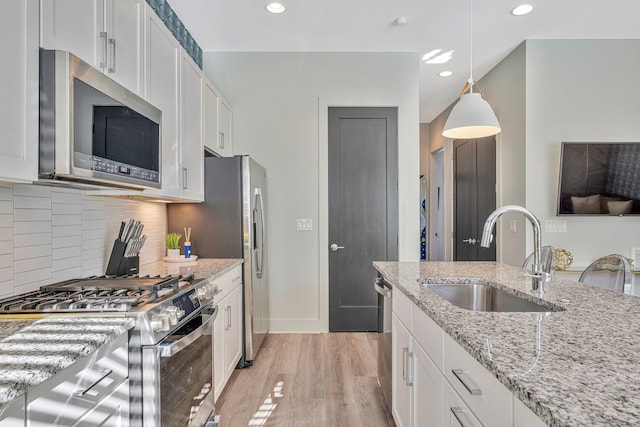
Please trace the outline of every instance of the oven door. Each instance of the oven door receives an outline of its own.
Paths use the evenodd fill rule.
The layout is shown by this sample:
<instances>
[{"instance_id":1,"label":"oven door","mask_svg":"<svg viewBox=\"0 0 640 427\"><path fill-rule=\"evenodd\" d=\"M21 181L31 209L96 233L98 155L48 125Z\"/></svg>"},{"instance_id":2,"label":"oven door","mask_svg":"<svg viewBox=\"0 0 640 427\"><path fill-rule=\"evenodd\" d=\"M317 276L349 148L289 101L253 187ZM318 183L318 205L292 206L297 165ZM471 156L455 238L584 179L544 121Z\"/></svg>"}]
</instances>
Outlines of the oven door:
<instances>
[{"instance_id":1,"label":"oven door","mask_svg":"<svg viewBox=\"0 0 640 427\"><path fill-rule=\"evenodd\" d=\"M215 417L213 383L213 323L218 311L217 306L210 305L205 307L196 315L169 336L156 345L143 347L143 419L144 425L163 426L213 426Z\"/></svg>"}]
</instances>

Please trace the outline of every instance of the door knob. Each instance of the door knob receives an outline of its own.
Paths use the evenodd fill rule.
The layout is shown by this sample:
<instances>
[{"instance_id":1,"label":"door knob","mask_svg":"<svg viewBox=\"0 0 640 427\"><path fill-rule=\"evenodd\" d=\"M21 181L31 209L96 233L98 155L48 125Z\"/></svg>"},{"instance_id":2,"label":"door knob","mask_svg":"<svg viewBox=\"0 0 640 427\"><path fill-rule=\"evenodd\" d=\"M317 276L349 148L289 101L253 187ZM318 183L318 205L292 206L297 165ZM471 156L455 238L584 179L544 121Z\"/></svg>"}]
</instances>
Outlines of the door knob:
<instances>
[{"instance_id":1,"label":"door knob","mask_svg":"<svg viewBox=\"0 0 640 427\"><path fill-rule=\"evenodd\" d=\"M463 242L466 243L473 245L477 242L477 240L473 238L467 238L469 239L464 239Z\"/></svg>"},{"instance_id":2,"label":"door knob","mask_svg":"<svg viewBox=\"0 0 640 427\"><path fill-rule=\"evenodd\" d=\"M338 246L338 245L334 243L330 245L330 247L331 251L335 252L336 251L339 249L344 249L344 247L342 246Z\"/></svg>"}]
</instances>

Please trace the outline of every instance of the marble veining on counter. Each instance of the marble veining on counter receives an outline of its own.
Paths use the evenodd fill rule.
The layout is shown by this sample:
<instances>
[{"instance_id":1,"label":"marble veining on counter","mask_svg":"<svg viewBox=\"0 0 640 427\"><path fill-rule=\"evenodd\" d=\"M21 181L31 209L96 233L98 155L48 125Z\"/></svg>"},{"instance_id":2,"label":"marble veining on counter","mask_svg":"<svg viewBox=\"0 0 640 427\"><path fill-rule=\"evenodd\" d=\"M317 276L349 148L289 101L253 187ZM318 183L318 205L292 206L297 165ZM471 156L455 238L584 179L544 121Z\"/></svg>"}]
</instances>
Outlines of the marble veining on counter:
<instances>
[{"instance_id":1,"label":"marble veining on counter","mask_svg":"<svg viewBox=\"0 0 640 427\"><path fill-rule=\"evenodd\" d=\"M38 385L83 357L90 355L101 346L110 342L133 327L136 319L121 317L50 317L44 319L23 322L26 326L19 330L15 330L0 342L0 407L23 394L31 387ZM0 321L0 327L16 328L10 321Z\"/></svg>"},{"instance_id":2,"label":"marble veining on counter","mask_svg":"<svg viewBox=\"0 0 640 427\"><path fill-rule=\"evenodd\" d=\"M239 259L197 258L197 261L190 263L170 263L162 261L141 265L139 274L142 276L147 275L155 276L156 275L164 276L181 274L185 276L193 274L196 279L214 278L227 272L236 266L242 264L243 260Z\"/></svg>"},{"instance_id":3,"label":"marble veining on counter","mask_svg":"<svg viewBox=\"0 0 640 427\"><path fill-rule=\"evenodd\" d=\"M509 290L527 299L540 302L531 287L531 279L524 277L521 269L491 262L375 262L374 266L393 287L403 292L547 424L551 426L615 426L640 425L640 363L637 358L640 350L640 298L557 278L545 284L543 303L563 310L548 313L478 312L462 309L439 297L424 285L425 279L432 283L440 281L459 282L473 280L490 284Z\"/></svg>"}]
</instances>

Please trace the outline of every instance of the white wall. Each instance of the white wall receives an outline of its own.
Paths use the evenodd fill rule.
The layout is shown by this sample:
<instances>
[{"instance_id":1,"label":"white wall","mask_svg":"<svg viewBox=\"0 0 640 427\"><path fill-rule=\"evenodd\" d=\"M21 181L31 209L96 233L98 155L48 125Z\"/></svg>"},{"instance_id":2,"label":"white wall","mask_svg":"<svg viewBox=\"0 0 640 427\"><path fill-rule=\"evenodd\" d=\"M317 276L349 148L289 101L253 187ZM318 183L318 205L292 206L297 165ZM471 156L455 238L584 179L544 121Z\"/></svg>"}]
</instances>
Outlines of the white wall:
<instances>
[{"instance_id":1,"label":"white wall","mask_svg":"<svg viewBox=\"0 0 640 427\"><path fill-rule=\"evenodd\" d=\"M419 60L417 53L221 53L205 52L204 57L204 71L230 101L233 107L234 154L249 154L267 169L267 188L269 271L271 330L276 331L324 331L328 330L327 185L327 106L398 106L399 124L399 257L404 260L419 260L419 110L418 94ZM313 231L296 232L296 218L312 218Z\"/></svg>"},{"instance_id":2,"label":"white wall","mask_svg":"<svg viewBox=\"0 0 640 427\"><path fill-rule=\"evenodd\" d=\"M86 196L84 191L37 185L18 184L14 185L0 185L0 296L10 295L33 290L42 285L72 278L104 274L121 220L132 218L141 220L145 226L143 231L148 237L140 255L142 264L157 261L164 255L166 227L166 210L164 204L158 204L120 199Z\"/></svg>"},{"instance_id":3,"label":"white wall","mask_svg":"<svg viewBox=\"0 0 640 427\"><path fill-rule=\"evenodd\" d=\"M479 86L492 106L501 124L502 131L496 137L496 182L497 188L496 207L507 205L515 205L526 206L533 210L534 214L539 215L536 209L526 203L527 186L525 180L526 163L525 158L525 65L526 45L524 42L479 81ZM497 236L497 260L503 263L516 266L521 266L528 253L532 251L531 247L525 245L527 234L531 228L528 221L520 214L505 214L499 222ZM516 232L509 230L510 220L516 220Z\"/></svg>"},{"instance_id":4,"label":"white wall","mask_svg":"<svg viewBox=\"0 0 640 427\"><path fill-rule=\"evenodd\" d=\"M587 217L555 216L561 141L586 142L640 142L640 85L636 84L640 65L640 40L527 40L526 78L526 180L527 184L526 205L534 210L544 224L545 219L561 219L567 221L567 233L543 233L543 243L569 250L573 255L574 267L581 268L600 256L615 252L628 256L631 247L640 247L640 217Z\"/></svg>"}]
</instances>

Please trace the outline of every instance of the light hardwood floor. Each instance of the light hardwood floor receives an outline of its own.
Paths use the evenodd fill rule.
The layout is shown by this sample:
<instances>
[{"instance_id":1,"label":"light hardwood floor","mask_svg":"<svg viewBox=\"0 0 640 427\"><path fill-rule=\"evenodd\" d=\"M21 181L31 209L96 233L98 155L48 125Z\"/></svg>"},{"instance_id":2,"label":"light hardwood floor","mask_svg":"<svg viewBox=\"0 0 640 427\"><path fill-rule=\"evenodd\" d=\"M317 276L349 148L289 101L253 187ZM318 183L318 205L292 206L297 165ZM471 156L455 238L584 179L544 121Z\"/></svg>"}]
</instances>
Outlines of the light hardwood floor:
<instances>
[{"instance_id":1,"label":"light hardwood floor","mask_svg":"<svg viewBox=\"0 0 640 427\"><path fill-rule=\"evenodd\" d=\"M382 395L377 383L377 333L327 333L323 334L268 334L252 367L234 371L222 394L216 403L216 411L221 417L221 427L275 426L316 427L334 426L339 427L395 427L392 417L383 401Z\"/></svg>"}]
</instances>

